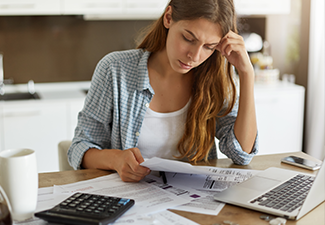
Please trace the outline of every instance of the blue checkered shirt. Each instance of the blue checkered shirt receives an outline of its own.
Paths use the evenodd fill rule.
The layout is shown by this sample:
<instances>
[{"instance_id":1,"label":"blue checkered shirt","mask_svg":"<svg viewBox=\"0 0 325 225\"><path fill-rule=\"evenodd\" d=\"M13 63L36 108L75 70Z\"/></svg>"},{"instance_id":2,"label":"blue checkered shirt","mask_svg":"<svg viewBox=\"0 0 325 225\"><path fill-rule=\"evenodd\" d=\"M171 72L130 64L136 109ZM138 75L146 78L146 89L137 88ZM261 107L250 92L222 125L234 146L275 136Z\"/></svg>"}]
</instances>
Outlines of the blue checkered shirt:
<instances>
[{"instance_id":1,"label":"blue checkered shirt","mask_svg":"<svg viewBox=\"0 0 325 225\"><path fill-rule=\"evenodd\" d=\"M76 169L80 169L83 156L86 151L91 148L104 149L119 149L123 150L136 147L138 140L142 123L146 112L154 93L149 81L147 63L150 53L140 49L109 53L98 64L93 75L90 88L85 101L84 107L78 115L78 122L72 144L68 152L68 158L71 165ZM237 164L243 165L248 164L257 152L257 137L251 155L243 151L234 134L234 124L236 119L238 108L238 104L236 104L232 111L224 117L220 118L216 126L216 138L219 139L219 149ZM217 158L215 145L209 155L209 159Z\"/></svg>"}]
</instances>

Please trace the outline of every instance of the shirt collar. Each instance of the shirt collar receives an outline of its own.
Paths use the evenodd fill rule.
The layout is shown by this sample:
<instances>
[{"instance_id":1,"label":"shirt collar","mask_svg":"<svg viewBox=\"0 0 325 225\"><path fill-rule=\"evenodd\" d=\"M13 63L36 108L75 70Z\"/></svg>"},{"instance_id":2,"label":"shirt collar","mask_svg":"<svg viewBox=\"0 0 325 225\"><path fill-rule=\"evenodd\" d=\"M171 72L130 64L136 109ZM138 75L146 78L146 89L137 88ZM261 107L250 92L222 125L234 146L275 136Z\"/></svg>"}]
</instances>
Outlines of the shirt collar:
<instances>
[{"instance_id":1,"label":"shirt collar","mask_svg":"<svg viewBox=\"0 0 325 225\"><path fill-rule=\"evenodd\" d=\"M150 83L148 71L148 60L151 53L147 51L144 51L144 52L140 59L137 70L138 73L137 88L139 91L148 90L153 94L154 94L154 91L151 86Z\"/></svg>"}]
</instances>

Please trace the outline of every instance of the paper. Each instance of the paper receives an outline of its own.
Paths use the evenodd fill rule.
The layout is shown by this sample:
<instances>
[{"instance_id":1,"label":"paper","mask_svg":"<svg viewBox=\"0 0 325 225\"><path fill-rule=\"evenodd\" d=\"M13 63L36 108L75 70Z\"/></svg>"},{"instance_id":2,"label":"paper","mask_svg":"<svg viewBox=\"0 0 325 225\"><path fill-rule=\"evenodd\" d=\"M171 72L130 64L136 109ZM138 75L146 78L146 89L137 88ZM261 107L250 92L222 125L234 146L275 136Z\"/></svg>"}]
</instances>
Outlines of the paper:
<instances>
[{"instance_id":1,"label":"paper","mask_svg":"<svg viewBox=\"0 0 325 225\"><path fill-rule=\"evenodd\" d=\"M129 225L127 224L134 225L200 225L188 219L171 212L167 210L163 210L163 211L148 215L142 215L131 217L122 217L115 221L114 225Z\"/></svg>"},{"instance_id":2,"label":"paper","mask_svg":"<svg viewBox=\"0 0 325 225\"><path fill-rule=\"evenodd\" d=\"M217 175L213 175L191 174L176 173L166 172L166 176L168 183L172 184L176 186L186 186L191 187L194 189L212 191L222 191L226 189L235 184L242 182L247 179L260 172L255 170L231 169L223 169L219 168L215 171L217 171Z\"/></svg>"},{"instance_id":3,"label":"paper","mask_svg":"<svg viewBox=\"0 0 325 225\"><path fill-rule=\"evenodd\" d=\"M189 202L190 200L183 198L175 196L168 192L153 185L148 184L144 180L137 183L123 182L117 173L115 173L110 175L104 176L90 180L64 185L54 187L54 193L71 193L82 190L83 192L97 194L114 196L119 197L130 198L135 200L135 205L129 210L124 215L141 214L146 214L156 212L179 205L184 204Z\"/></svg>"},{"instance_id":4,"label":"paper","mask_svg":"<svg viewBox=\"0 0 325 225\"><path fill-rule=\"evenodd\" d=\"M175 160L164 159L156 157L152 157L154 158L146 159L143 163L139 164L148 168L153 171L158 171L173 172L177 173L194 174L198 174L224 176L236 176L236 172L233 171L233 169L204 166L194 166L189 163L179 161Z\"/></svg>"},{"instance_id":5,"label":"paper","mask_svg":"<svg viewBox=\"0 0 325 225\"><path fill-rule=\"evenodd\" d=\"M150 175L143 180L137 183L133 183L123 182L117 173L71 184L57 186L39 189L37 211L39 211L51 208L75 192L81 192L131 198L135 200L136 204L113 224L122 225L154 225L196 225L196 223L178 215L166 210L167 209L173 209L211 215L217 215L221 210L225 204L214 200L213 195L216 191L221 191L252 176L258 172L253 170L231 169L201 166L193 166L187 163L176 161L153 158L143 163L152 170L163 171L173 171L166 173L168 184L164 184L161 178L156 176ZM36 218L14 224L33 225L44 225L49 224L44 221ZM174 171L182 171L176 173Z\"/></svg>"},{"instance_id":6,"label":"paper","mask_svg":"<svg viewBox=\"0 0 325 225\"><path fill-rule=\"evenodd\" d=\"M194 189L189 186L185 186L181 184L176 185L171 182L167 184L164 184L161 179L161 178L149 175L145 179L145 181L157 186L177 196L180 196L191 200L190 202L173 208L177 210L212 215L218 215L218 214L224 206L225 204L221 202L215 201L213 197L214 192L204 191Z\"/></svg>"},{"instance_id":7,"label":"paper","mask_svg":"<svg viewBox=\"0 0 325 225\"><path fill-rule=\"evenodd\" d=\"M45 188L39 188L38 191L38 199L37 203L36 212L38 212L49 209L53 207L70 196L69 194L54 194L53 191L53 187L49 187Z\"/></svg>"},{"instance_id":8,"label":"paper","mask_svg":"<svg viewBox=\"0 0 325 225\"><path fill-rule=\"evenodd\" d=\"M154 171L158 171L175 172L181 173L200 174L207 174L211 173L208 168L197 166L192 166L191 164L179 161L173 160L164 159L156 157L152 157L154 158L146 159L143 163L139 164L150 169Z\"/></svg>"}]
</instances>

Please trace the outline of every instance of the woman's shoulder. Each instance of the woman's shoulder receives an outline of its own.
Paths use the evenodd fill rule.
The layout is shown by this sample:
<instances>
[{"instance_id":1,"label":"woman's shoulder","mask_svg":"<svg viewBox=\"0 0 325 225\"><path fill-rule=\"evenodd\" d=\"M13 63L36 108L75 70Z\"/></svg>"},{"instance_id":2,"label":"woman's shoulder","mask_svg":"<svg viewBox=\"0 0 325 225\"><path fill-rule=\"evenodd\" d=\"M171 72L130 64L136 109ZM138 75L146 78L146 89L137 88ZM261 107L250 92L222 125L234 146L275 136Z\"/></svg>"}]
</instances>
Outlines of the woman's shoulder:
<instances>
[{"instance_id":1,"label":"woman's shoulder","mask_svg":"<svg viewBox=\"0 0 325 225\"><path fill-rule=\"evenodd\" d=\"M116 51L106 54L101 60L101 63L114 65L115 64L133 63L137 64L142 57L146 52L142 49L134 49L130 50Z\"/></svg>"}]
</instances>

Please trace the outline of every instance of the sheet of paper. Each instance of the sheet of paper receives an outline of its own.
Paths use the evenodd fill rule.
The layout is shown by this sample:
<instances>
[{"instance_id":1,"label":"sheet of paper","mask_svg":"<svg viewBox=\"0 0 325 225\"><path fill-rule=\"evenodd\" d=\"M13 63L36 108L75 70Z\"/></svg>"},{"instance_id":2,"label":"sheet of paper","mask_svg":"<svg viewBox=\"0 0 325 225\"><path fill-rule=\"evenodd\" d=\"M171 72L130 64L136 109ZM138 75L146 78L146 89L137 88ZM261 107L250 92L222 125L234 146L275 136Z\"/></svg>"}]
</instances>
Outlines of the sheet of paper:
<instances>
[{"instance_id":1,"label":"sheet of paper","mask_svg":"<svg viewBox=\"0 0 325 225\"><path fill-rule=\"evenodd\" d=\"M141 165L146 167L154 171L158 171L175 172L182 173L203 174L210 174L209 169L203 167L197 166L192 166L191 164L175 160L171 160L159 158L158 157L154 157L149 159L145 159L145 160Z\"/></svg>"},{"instance_id":2,"label":"sheet of paper","mask_svg":"<svg viewBox=\"0 0 325 225\"><path fill-rule=\"evenodd\" d=\"M145 159L145 161L140 165L147 167L152 170L155 171L175 172L176 173L197 174L223 176L227 175L228 176L237 176L235 171L231 169L205 166L194 166L189 163L179 161L175 160L164 159L156 157L154 157L149 159Z\"/></svg>"},{"instance_id":3,"label":"sheet of paper","mask_svg":"<svg viewBox=\"0 0 325 225\"><path fill-rule=\"evenodd\" d=\"M167 210L164 210L159 212L148 215L141 215L130 217L122 217L115 221L114 225L166 225L198 225L198 223L192 221Z\"/></svg>"},{"instance_id":4,"label":"sheet of paper","mask_svg":"<svg viewBox=\"0 0 325 225\"><path fill-rule=\"evenodd\" d=\"M146 214L155 212L170 208L179 205L187 203L191 201L184 198L176 196L168 192L153 185L148 184L144 180L137 183L123 182L118 175L117 173L113 174L90 180L64 185L58 186L54 186L54 193L71 193L82 190L83 192L90 193L114 196L135 199L135 205L124 215L142 214Z\"/></svg>"},{"instance_id":5,"label":"sheet of paper","mask_svg":"<svg viewBox=\"0 0 325 225\"><path fill-rule=\"evenodd\" d=\"M49 187L45 188L39 188L38 191L38 198L36 212L38 212L49 209L60 203L60 202L69 197L69 194L54 194L53 191L53 187Z\"/></svg>"},{"instance_id":6,"label":"sheet of paper","mask_svg":"<svg viewBox=\"0 0 325 225\"><path fill-rule=\"evenodd\" d=\"M255 170L231 169L218 169L218 175L211 175L193 174L175 173L167 172L166 177L169 184L172 184L177 186L181 185L191 187L198 190L218 191L222 191L235 184L242 182L247 179L260 172Z\"/></svg>"},{"instance_id":7,"label":"sheet of paper","mask_svg":"<svg viewBox=\"0 0 325 225\"><path fill-rule=\"evenodd\" d=\"M175 195L187 198L191 200L191 202L178 206L173 208L177 210L212 215L218 215L218 214L224 206L225 204L214 200L213 196L214 192L204 191L194 189L189 186L185 186L181 184L175 185L170 183L164 184L161 178L153 175L148 175L144 180L165 190Z\"/></svg>"},{"instance_id":8,"label":"sheet of paper","mask_svg":"<svg viewBox=\"0 0 325 225\"><path fill-rule=\"evenodd\" d=\"M29 219L28 219L24 221L18 221L20 222L14 221L13 225L46 225L50 224L45 221L36 217L34 217ZM52 224L50 225L54 225L56 224Z\"/></svg>"}]
</instances>

